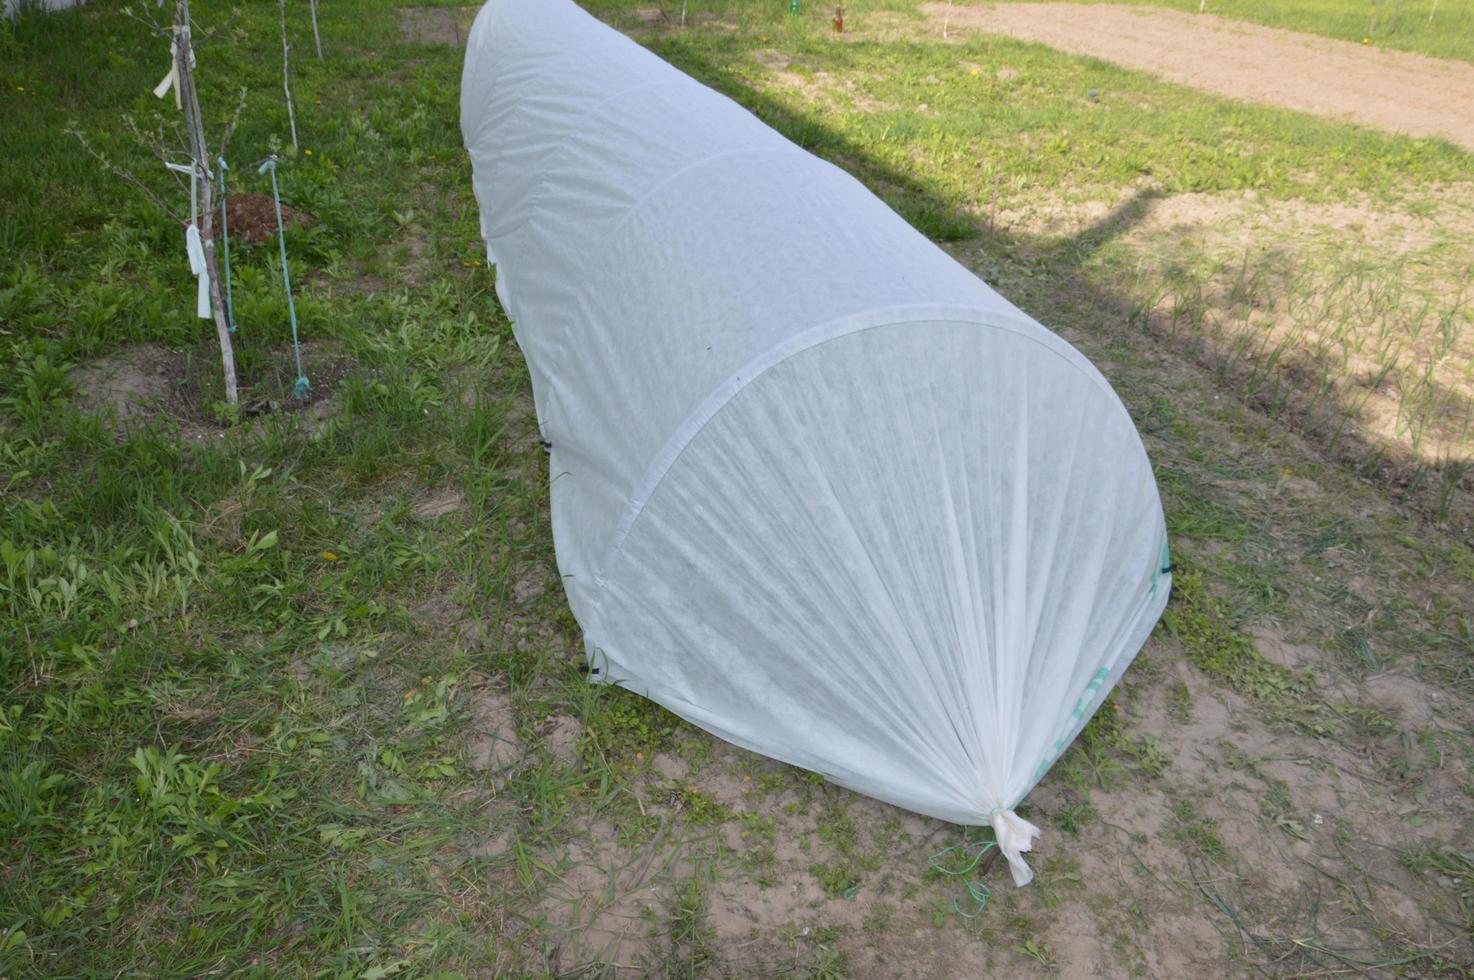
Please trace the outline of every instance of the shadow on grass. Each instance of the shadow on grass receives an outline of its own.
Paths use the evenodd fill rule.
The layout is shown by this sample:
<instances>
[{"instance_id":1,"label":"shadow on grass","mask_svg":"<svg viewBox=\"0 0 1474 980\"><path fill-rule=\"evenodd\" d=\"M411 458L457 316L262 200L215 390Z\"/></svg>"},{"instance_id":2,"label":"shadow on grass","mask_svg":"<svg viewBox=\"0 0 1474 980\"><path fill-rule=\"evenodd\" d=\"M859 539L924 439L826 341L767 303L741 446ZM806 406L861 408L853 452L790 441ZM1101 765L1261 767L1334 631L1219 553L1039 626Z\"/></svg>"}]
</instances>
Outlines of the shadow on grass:
<instances>
[{"instance_id":1,"label":"shadow on grass","mask_svg":"<svg viewBox=\"0 0 1474 980\"><path fill-rule=\"evenodd\" d=\"M750 84L741 73L751 52L733 45L730 55L658 38L645 43L686 72L733 98L800 146L845 168L933 241L955 246L967 243L991 259L1006 263L1026 256L1034 277L1029 295L1008 297L1050 329L1072 328L1104 345L1128 332L1186 358L1224 391L1276 426L1283 426L1305 437L1328 461L1346 466L1397 495L1425 519L1467 526L1474 515L1474 469L1468 454L1445 451L1432 464L1415 441L1411 448L1387 443L1363 431L1364 390L1336 364L1310 350L1289 345L1266 356L1263 337L1249 337L1244 323L1227 330L1205 329L1200 321L1185 335L1163 310L1148 309L1126 288L1112 288L1087 269L1092 256L1139 225L1164 194L1155 187L1141 186L1111 211L1071 237L1047 240L1003 228L956 206L917 177L880 162L844 134ZM1113 378L1124 402L1138 420L1151 411L1156 395ZM1474 417L1474 404L1457 392L1443 391L1440 415ZM1273 267L1273 253L1259 260Z\"/></svg>"}]
</instances>

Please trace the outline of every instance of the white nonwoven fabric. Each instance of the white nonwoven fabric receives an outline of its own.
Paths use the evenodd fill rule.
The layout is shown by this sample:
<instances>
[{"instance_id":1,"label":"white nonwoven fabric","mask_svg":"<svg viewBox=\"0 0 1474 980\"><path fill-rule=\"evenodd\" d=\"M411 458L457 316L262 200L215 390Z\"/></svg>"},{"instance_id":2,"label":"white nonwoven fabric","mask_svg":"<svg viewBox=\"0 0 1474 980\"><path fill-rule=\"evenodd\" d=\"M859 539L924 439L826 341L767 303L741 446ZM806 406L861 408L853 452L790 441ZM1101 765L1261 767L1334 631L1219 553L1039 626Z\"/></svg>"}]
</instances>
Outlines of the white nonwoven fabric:
<instances>
[{"instance_id":1,"label":"white nonwoven fabric","mask_svg":"<svg viewBox=\"0 0 1474 980\"><path fill-rule=\"evenodd\" d=\"M490 0L469 36L462 92L462 127L497 288L529 365L540 426L551 447L551 510L559 570L599 679L624 685L735 744L816 772L855 791L952 822L993 827L1018 882L1030 878L1022 857L1039 831L1012 811L1074 738L1143 645L1167 601L1170 582L1162 509L1150 465L1130 417L1104 378L1081 354L1019 310L916 231L848 174L798 148L737 104L686 76L565 0Z\"/></svg>"}]
</instances>

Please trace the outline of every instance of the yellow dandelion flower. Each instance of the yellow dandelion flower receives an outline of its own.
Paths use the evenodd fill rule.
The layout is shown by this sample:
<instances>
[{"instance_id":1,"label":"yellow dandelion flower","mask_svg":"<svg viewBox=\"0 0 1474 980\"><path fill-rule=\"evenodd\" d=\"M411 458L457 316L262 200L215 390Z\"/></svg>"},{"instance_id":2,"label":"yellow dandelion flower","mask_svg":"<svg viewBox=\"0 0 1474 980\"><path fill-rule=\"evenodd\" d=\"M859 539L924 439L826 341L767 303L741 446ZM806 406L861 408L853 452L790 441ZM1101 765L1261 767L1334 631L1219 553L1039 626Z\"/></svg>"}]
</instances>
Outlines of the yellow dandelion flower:
<instances>
[{"instance_id":1,"label":"yellow dandelion flower","mask_svg":"<svg viewBox=\"0 0 1474 980\"><path fill-rule=\"evenodd\" d=\"M334 552L325 550L320 553L320 557L325 560L332 562L335 562L339 560L339 556Z\"/></svg>"}]
</instances>

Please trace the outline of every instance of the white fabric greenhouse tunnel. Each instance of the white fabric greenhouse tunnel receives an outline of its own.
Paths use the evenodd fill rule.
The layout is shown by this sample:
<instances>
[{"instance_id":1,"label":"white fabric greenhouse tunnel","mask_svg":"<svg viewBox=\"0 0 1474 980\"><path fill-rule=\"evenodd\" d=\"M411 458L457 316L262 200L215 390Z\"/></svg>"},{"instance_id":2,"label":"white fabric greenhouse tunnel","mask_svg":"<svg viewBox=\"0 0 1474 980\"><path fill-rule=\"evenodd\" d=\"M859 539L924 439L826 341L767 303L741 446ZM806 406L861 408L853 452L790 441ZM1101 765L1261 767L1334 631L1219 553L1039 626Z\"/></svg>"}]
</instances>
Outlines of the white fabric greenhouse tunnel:
<instances>
[{"instance_id":1,"label":"white fabric greenhouse tunnel","mask_svg":"<svg viewBox=\"0 0 1474 980\"><path fill-rule=\"evenodd\" d=\"M566 0L490 0L477 16L466 54L460 116L497 289L530 369L539 424L550 446L551 515L559 569L597 680L624 686L726 740L897 806L963 825L991 826L1019 885L1032 877L1022 857L1039 831L1013 811L1074 739L1145 642L1167 602L1171 579L1162 506L1144 446L1121 400L1087 359L935 246L847 173L795 146L737 103L701 85Z\"/></svg>"}]
</instances>

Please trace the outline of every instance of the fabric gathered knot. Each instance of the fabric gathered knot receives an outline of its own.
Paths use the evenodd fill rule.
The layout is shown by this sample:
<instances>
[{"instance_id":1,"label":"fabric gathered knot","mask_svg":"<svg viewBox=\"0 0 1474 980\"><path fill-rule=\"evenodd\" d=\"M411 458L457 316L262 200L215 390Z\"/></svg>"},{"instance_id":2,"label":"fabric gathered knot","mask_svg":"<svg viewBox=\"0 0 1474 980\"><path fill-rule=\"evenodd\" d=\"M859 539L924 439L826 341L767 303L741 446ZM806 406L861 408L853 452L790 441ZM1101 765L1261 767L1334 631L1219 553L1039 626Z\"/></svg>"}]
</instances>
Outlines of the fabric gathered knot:
<instances>
[{"instance_id":1,"label":"fabric gathered knot","mask_svg":"<svg viewBox=\"0 0 1474 980\"><path fill-rule=\"evenodd\" d=\"M1008 862L1015 884L1022 887L1033 881L1033 873L1021 856L1032 849L1033 840L1042 834L1038 827L1017 815L1014 811L995 807L990 813L990 821L1000 852Z\"/></svg>"}]
</instances>

